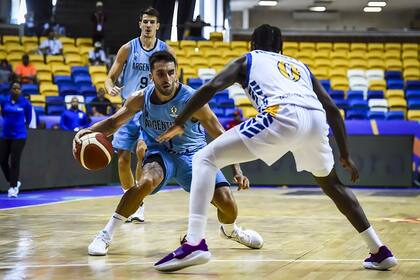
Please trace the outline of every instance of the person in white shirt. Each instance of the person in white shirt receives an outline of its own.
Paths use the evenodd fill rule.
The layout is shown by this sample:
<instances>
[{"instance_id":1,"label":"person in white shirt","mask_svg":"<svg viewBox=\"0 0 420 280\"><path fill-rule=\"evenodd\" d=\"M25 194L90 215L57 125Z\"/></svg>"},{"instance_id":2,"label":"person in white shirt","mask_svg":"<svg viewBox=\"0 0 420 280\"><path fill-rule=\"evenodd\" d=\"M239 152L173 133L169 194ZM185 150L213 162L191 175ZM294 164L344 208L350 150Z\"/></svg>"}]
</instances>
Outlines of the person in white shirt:
<instances>
[{"instance_id":1,"label":"person in white shirt","mask_svg":"<svg viewBox=\"0 0 420 280\"><path fill-rule=\"evenodd\" d=\"M89 63L92 65L103 65L108 63L108 60L102 46L101 42L97 41L94 45L94 49L90 50L89 53Z\"/></svg>"},{"instance_id":2,"label":"person in white shirt","mask_svg":"<svg viewBox=\"0 0 420 280\"><path fill-rule=\"evenodd\" d=\"M39 48L41 54L48 55L61 55L62 53L62 45L61 43L57 38L54 32L54 31L51 30L49 33L48 39L44 40L41 44Z\"/></svg>"}]
</instances>

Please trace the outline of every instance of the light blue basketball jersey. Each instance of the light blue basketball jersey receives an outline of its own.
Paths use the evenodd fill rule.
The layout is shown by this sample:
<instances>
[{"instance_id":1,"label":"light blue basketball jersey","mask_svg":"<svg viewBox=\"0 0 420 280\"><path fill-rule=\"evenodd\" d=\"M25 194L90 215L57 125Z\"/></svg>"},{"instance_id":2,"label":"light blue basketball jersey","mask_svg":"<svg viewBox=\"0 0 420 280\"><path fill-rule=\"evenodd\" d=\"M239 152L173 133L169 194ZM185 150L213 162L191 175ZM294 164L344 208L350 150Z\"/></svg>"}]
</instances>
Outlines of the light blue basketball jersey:
<instances>
[{"instance_id":1,"label":"light blue basketball jersey","mask_svg":"<svg viewBox=\"0 0 420 280\"><path fill-rule=\"evenodd\" d=\"M199 122L190 119L185 123L183 135L177 136L169 141L162 144L155 141L155 138L164 132L172 126L176 117L184 108L186 104L193 94L194 94L195 90L188 86L183 84L182 83L173 99L163 104L155 104L151 102L151 97L154 91L155 87L152 83L144 91L144 104L143 113L140 118L140 125L143 131L143 137L149 149L153 149L154 145L161 148L163 144L169 152L180 154L189 154L194 153L202 148L206 145L205 135L204 131Z\"/></svg>"},{"instance_id":2,"label":"light blue basketball jersey","mask_svg":"<svg viewBox=\"0 0 420 280\"><path fill-rule=\"evenodd\" d=\"M168 49L166 43L158 39L156 39L155 45L152 49L148 51L142 48L141 42L139 37L138 37L129 41L130 45L130 52L123 70L122 82L122 86L124 86L122 90L122 96L124 100L128 98L134 92L144 88L150 83L150 78L149 76L150 72L149 57L154 53L158 51L163 51Z\"/></svg>"}]
</instances>

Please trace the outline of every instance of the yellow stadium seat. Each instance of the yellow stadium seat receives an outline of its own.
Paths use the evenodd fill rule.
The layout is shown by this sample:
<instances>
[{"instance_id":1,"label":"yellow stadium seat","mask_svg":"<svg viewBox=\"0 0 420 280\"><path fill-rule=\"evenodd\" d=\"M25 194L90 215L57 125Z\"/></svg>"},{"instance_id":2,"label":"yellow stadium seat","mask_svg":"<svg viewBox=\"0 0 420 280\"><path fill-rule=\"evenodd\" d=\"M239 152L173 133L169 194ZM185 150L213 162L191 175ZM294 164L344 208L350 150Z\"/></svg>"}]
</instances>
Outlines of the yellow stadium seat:
<instances>
[{"instance_id":1,"label":"yellow stadium seat","mask_svg":"<svg viewBox=\"0 0 420 280\"><path fill-rule=\"evenodd\" d=\"M81 56L78 54L69 54L65 56L66 64L72 66L81 66L83 65L83 61Z\"/></svg>"},{"instance_id":2,"label":"yellow stadium seat","mask_svg":"<svg viewBox=\"0 0 420 280\"><path fill-rule=\"evenodd\" d=\"M407 80L420 80L420 70L418 69L412 68L408 68L410 69L404 69L403 74L404 79Z\"/></svg>"},{"instance_id":3,"label":"yellow stadium seat","mask_svg":"<svg viewBox=\"0 0 420 280\"><path fill-rule=\"evenodd\" d=\"M43 64L44 62L44 57L42 55L36 54L31 54L30 56L29 54L29 59L31 63L35 63L38 62Z\"/></svg>"},{"instance_id":4,"label":"yellow stadium seat","mask_svg":"<svg viewBox=\"0 0 420 280\"><path fill-rule=\"evenodd\" d=\"M385 68L385 64L383 60L381 59L368 59L368 69L379 69L384 70Z\"/></svg>"},{"instance_id":5,"label":"yellow stadium seat","mask_svg":"<svg viewBox=\"0 0 420 280\"><path fill-rule=\"evenodd\" d=\"M37 44L39 43L38 38L37 36L23 36L22 39L22 44L31 43Z\"/></svg>"},{"instance_id":6,"label":"yellow stadium seat","mask_svg":"<svg viewBox=\"0 0 420 280\"><path fill-rule=\"evenodd\" d=\"M62 64L52 64L51 67L51 71L53 75L68 76L71 74L70 67L70 66Z\"/></svg>"},{"instance_id":7,"label":"yellow stadium seat","mask_svg":"<svg viewBox=\"0 0 420 280\"><path fill-rule=\"evenodd\" d=\"M292 50L297 51L299 50L298 43L296 42L288 42L288 41L283 43L283 50Z\"/></svg>"},{"instance_id":8,"label":"yellow stadium seat","mask_svg":"<svg viewBox=\"0 0 420 280\"><path fill-rule=\"evenodd\" d=\"M366 63L367 64L365 59L351 59L349 63L349 68L356 69L366 69L367 67Z\"/></svg>"},{"instance_id":9,"label":"yellow stadium seat","mask_svg":"<svg viewBox=\"0 0 420 280\"><path fill-rule=\"evenodd\" d=\"M178 61L178 65L182 66L189 65L190 65L190 61L191 63L190 59L189 59L185 57L181 57L176 61Z\"/></svg>"},{"instance_id":10,"label":"yellow stadium seat","mask_svg":"<svg viewBox=\"0 0 420 280\"><path fill-rule=\"evenodd\" d=\"M348 59L366 59L367 55L368 54L364 51L357 50L359 51L353 51L348 53Z\"/></svg>"},{"instance_id":11,"label":"yellow stadium seat","mask_svg":"<svg viewBox=\"0 0 420 280\"><path fill-rule=\"evenodd\" d=\"M244 117L247 118L251 118L255 117L258 113L258 111L252 106L244 106L239 108L243 111L242 112Z\"/></svg>"},{"instance_id":12,"label":"yellow stadium seat","mask_svg":"<svg viewBox=\"0 0 420 280\"><path fill-rule=\"evenodd\" d=\"M404 98L400 97L392 97L387 99L388 103L389 110L394 111L406 111L407 107L407 102Z\"/></svg>"},{"instance_id":13,"label":"yellow stadium seat","mask_svg":"<svg viewBox=\"0 0 420 280\"><path fill-rule=\"evenodd\" d=\"M8 54L6 57L6 58L10 64L14 65L13 66L18 63L22 61L22 56L21 54L17 54L11 53L13 54Z\"/></svg>"},{"instance_id":14,"label":"yellow stadium seat","mask_svg":"<svg viewBox=\"0 0 420 280\"><path fill-rule=\"evenodd\" d=\"M188 49L187 51L186 49L186 58L191 59L198 58L202 58L203 56L203 54L199 52L192 49Z\"/></svg>"},{"instance_id":15,"label":"yellow stadium seat","mask_svg":"<svg viewBox=\"0 0 420 280\"><path fill-rule=\"evenodd\" d=\"M298 51L296 50L289 49L291 50L285 49L287 50L284 50L282 54L290 57L296 58L297 56Z\"/></svg>"},{"instance_id":16,"label":"yellow stadium seat","mask_svg":"<svg viewBox=\"0 0 420 280\"><path fill-rule=\"evenodd\" d=\"M404 98L404 92L403 90L391 89L390 89L385 91L385 96L387 99L396 97L403 98Z\"/></svg>"},{"instance_id":17,"label":"yellow stadium seat","mask_svg":"<svg viewBox=\"0 0 420 280\"><path fill-rule=\"evenodd\" d=\"M210 65L211 68L217 68L224 67L226 64L225 60L220 58L212 58L214 59L210 59L208 65Z\"/></svg>"},{"instance_id":18,"label":"yellow stadium seat","mask_svg":"<svg viewBox=\"0 0 420 280\"><path fill-rule=\"evenodd\" d=\"M420 121L420 110L409 110L407 114L407 119L409 120L416 121Z\"/></svg>"},{"instance_id":19,"label":"yellow stadium seat","mask_svg":"<svg viewBox=\"0 0 420 280\"><path fill-rule=\"evenodd\" d=\"M350 46L350 50L353 51L366 51L367 49L367 44L365 43L351 43Z\"/></svg>"},{"instance_id":20,"label":"yellow stadium seat","mask_svg":"<svg viewBox=\"0 0 420 280\"><path fill-rule=\"evenodd\" d=\"M313 59L301 58L303 59L298 59L302 62L310 69L312 69L314 66L314 61Z\"/></svg>"},{"instance_id":21,"label":"yellow stadium seat","mask_svg":"<svg viewBox=\"0 0 420 280\"><path fill-rule=\"evenodd\" d=\"M343 68L336 68L334 67L330 69L329 73L330 79L346 79L347 75L347 70Z\"/></svg>"},{"instance_id":22,"label":"yellow stadium seat","mask_svg":"<svg viewBox=\"0 0 420 280\"><path fill-rule=\"evenodd\" d=\"M348 52L343 50L338 50L340 51L334 51L330 53L330 59L346 59L347 61Z\"/></svg>"},{"instance_id":23,"label":"yellow stadium seat","mask_svg":"<svg viewBox=\"0 0 420 280\"><path fill-rule=\"evenodd\" d=\"M329 59L330 55L330 52L327 50L318 50L312 53L313 58L318 59L322 58L323 59Z\"/></svg>"},{"instance_id":24,"label":"yellow stadium seat","mask_svg":"<svg viewBox=\"0 0 420 280\"><path fill-rule=\"evenodd\" d=\"M175 49L173 50L179 49L179 41L173 41L167 40L166 43L170 48Z\"/></svg>"},{"instance_id":25,"label":"yellow stadium seat","mask_svg":"<svg viewBox=\"0 0 420 280\"><path fill-rule=\"evenodd\" d=\"M366 56L367 59L381 59L381 61L384 57L384 53L382 51L376 50L372 50L374 51L369 51Z\"/></svg>"},{"instance_id":26,"label":"yellow stadium seat","mask_svg":"<svg viewBox=\"0 0 420 280\"><path fill-rule=\"evenodd\" d=\"M67 46L63 46L63 51L64 55L71 54L77 54L79 55L80 53L80 49L73 45L65 45Z\"/></svg>"},{"instance_id":27,"label":"yellow stadium seat","mask_svg":"<svg viewBox=\"0 0 420 280\"><path fill-rule=\"evenodd\" d=\"M401 44L399 43L385 43L385 50L386 52L391 51L396 51L400 52L401 50Z\"/></svg>"},{"instance_id":28,"label":"yellow stadium seat","mask_svg":"<svg viewBox=\"0 0 420 280\"><path fill-rule=\"evenodd\" d=\"M64 37L60 37L59 39L63 46L63 47L66 46L74 46L75 44L75 40L74 38L66 37L62 36ZM84 37L83 39L85 39Z\"/></svg>"},{"instance_id":29,"label":"yellow stadium seat","mask_svg":"<svg viewBox=\"0 0 420 280\"><path fill-rule=\"evenodd\" d=\"M248 97L244 96L238 96L234 98L235 107L236 106L252 106L251 102Z\"/></svg>"},{"instance_id":30,"label":"yellow stadium seat","mask_svg":"<svg viewBox=\"0 0 420 280\"><path fill-rule=\"evenodd\" d=\"M39 72L37 69L37 79L41 84L46 83L52 83L52 77L51 72L47 73L48 72Z\"/></svg>"},{"instance_id":31,"label":"yellow stadium seat","mask_svg":"<svg viewBox=\"0 0 420 280\"><path fill-rule=\"evenodd\" d=\"M329 68L331 65L331 61L327 59L323 58L319 58L314 60L314 66L317 68L321 67L325 67Z\"/></svg>"},{"instance_id":32,"label":"yellow stadium seat","mask_svg":"<svg viewBox=\"0 0 420 280\"><path fill-rule=\"evenodd\" d=\"M58 86L54 84L48 83L41 83L40 87L40 91L41 95L48 96L58 96Z\"/></svg>"},{"instance_id":33,"label":"yellow stadium seat","mask_svg":"<svg viewBox=\"0 0 420 280\"><path fill-rule=\"evenodd\" d=\"M384 44L382 43L368 43L367 48L369 52L376 51L383 52L384 50Z\"/></svg>"},{"instance_id":34,"label":"yellow stadium seat","mask_svg":"<svg viewBox=\"0 0 420 280\"><path fill-rule=\"evenodd\" d=\"M3 44L7 45L7 44L11 43L15 43L20 44L20 40L19 36L7 35L3 35Z\"/></svg>"},{"instance_id":35,"label":"yellow stadium seat","mask_svg":"<svg viewBox=\"0 0 420 280\"><path fill-rule=\"evenodd\" d=\"M387 59L398 59L398 61L401 57L401 55L400 51L394 50L388 50L390 51L385 51L384 54L384 58Z\"/></svg>"},{"instance_id":36,"label":"yellow stadium seat","mask_svg":"<svg viewBox=\"0 0 420 280\"><path fill-rule=\"evenodd\" d=\"M319 51L325 51L330 52L332 49L332 43L330 42L319 42L317 43L316 44L316 50Z\"/></svg>"},{"instance_id":37,"label":"yellow stadium seat","mask_svg":"<svg viewBox=\"0 0 420 280\"><path fill-rule=\"evenodd\" d=\"M227 61L229 61L238 57L240 56L234 51L232 50L224 50L223 53L223 58Z\"/></svg>"},{"instance_id":38,"label":"yellow stadium seat","mask_svg":"<svg viewBox=\"0 0 420 280\"><path fill-rule=\"evenodd\" d=\"M315 51L316 47L315 43L313 42L300 42L299 45L299 50L302 51L307 51L311 52Z\"/></svg>"},{"instance_id":39,"label":"yellow stadium seat","mask_svg":"<svg viewBox=\"0 0 420 280\"><path fill-rule=\"evenodd\" d=\"M24 45L24 52L28 54L33 53L38 53L39 48L38 45L38 44L33 43L29 42Z\"/></svg>"},{"instance_id":40,"label":"yellow stadium seat","mask_svg":"<svg viewBox=\"0 0 420 280\"><path fill-rule=\"evenodd\" d=\"M80 47L79 48L79 54L82 55L88 55L90 51L91 50L94 48L86 46L82 46Z\"/></svg>"},{"instance_id":41,"label":"yellow stadium seat","mask_svg":"<svg viewBox=\"0 0 420 280\"><path fill-rule=\"evenodd\" d=\"M90 75L98 73L106 74L107 72L107 70L106 66L89 66L89 71Z\"/></svg>"},{"instance_id":42,"label":"yellow stadium seat","mask_svg":"<svg viewBox=\"0 0 420 280\"><path fill-rule=\"evenodd\" d=\"M38 64L34 64L37 70L37 73L47 73L51 75L51 66L43 63L38 63L40 64L36 63Z\"/></svg>"},{"instance_id":43,"label":"yellow stadium seat","mask_svg":"<svg viewBox=\"0 0 420 280\"><path fill-rule=\"evenodd\" d=\"M223 33L221 32L210 32L210 41L223 41Z\"/></svg>"},{"instance_id":44,"label":"yellow stadium seat","mask_svg":"<svg viewBox=\"0 0 420 280\"><path fill-rule=\"evenodd\" d=\"M248 42L246 41L232 41L231 44L231 49L233 50L237 49L235 50L243 50L241 51L245 50L247 51L249 50L248 46Z\"/></svg>"},{"instance_id":45,"label":"yellow stadium seat","mask_svg":"<svg viewBox=\"0 0 420 280\"><path fill-rule=\"evenodd\" d=\"M403 51L402 54L402 58L403 60L410 59L416 59L417 61L418 57L418 52L413 50L406 50L408 51Z\"/></svg>"},{"instance_id":46,"label":"yellow stadium seat","mask_svg":"<svg viewBox=\"0 0 420 280\"><path fill-rule=\"evenodd\" d=\"M368 86L369 90L380 90L385 91L386 89L386 81L384 80L369 80L369 84Z\"/></svg>"},{"instance_id":47,"label":"yellow stadium seat","mask_svg":"<svg viewBox=\"0 0 420 280\"><path fill-rule=\"evenodd\" d=\"M391 71L401 71L402 69L402 63L400 59L396 59L390 58L385 60L385 66L386 70Z\"/></svg>"},{"instance_id":48,"label":"yellow stadium seat","mask_svg":"<svg viewBox=\"0 0 420 280\"><path fill-rule=\"evenodd\" d=\"M46 63L49 64L53 62L65 63L64 62L64 57L61 55L48 55L46 58Z\"/></svg>"},{"instance_id":49,"label":"yellow stadium seat","mask_svg":"<svg viewBox=\"0 0 420 280\"><path fill-rule=\"evenodd\" d=\"M331 88L335 90L343 90L347 91L349 87L349 84L348 79L344 78L335 78L330 80L331 82Z\"/></svg>"},{"instance_id":50,"label":"yellow stadium seat","mask_svg":"<svg viewBox=\"0 0 420 280\"><path fill-rule=\"evenodd\" d=\"M412 50L417 52L418 51L418 47L416 43L403 43L402 45L402 49L403 53L405 51Z\"/></svg>"},{"instance_id":51,"label":"yellow stadium seat","mask_svg":"<svg viewBox=\"0 0 420 280\"><path fill-rule=\"evenodd\" d=\"M173 51L177 59L181 57L186 57L186 53L184 49L173 49Z\"/></svg>"},{"instance_id":52,"label":"yellow stadium seat","mask_svg":"<svg viewBox=\"0 0 420 280\"><path fill-rule=\"evenodd\" d=\"M17 54L21 56L25 53L24 47L21 45L15 43L12 43L5 45L8 55L13 54Z\"/></svg>"},{"instance_id":53,"label":"yellow stadium seat","mask_svg":"<svg viewBox=\"0 0 420 280\"><path fill-rule=\"evenodd\" d=\"M200 57L196 57L198 58L193 58L191 61L191 66L195 68L195 69L202 68L208 68L209 62L207 59Z\"/></svg>"},{"instance_id":54,"label":"yellow stadium seat","mask_svg":"<svg viewBox=\"0 0 420 280\"><path fill-rule=\"evenodd\" d=\"M45 95L37 94L32 94L34 95L30 95L30 100L32 105L34 106L45 107Z\"/></svg>"},{"instance_id":55,"label":"yellow stadium seat","mask_svg":"<svg viewBox=\"0 0 420 280\"><path fill-rule=\"evenodd\" d=\"M91 38L76 38L76 46L80 47L81 46L86 46L91 47L93 44L93 39Z\"/></svg>"},{"instance_id":56,"label":"yellow stadium seat","mask_svg":"<svg viewBox=\"0 0 420 280\"><path fill-rule=\"evenodd\" d=\"M224 50L222 51L226 50L230 50L231 48L230 49L230 44L227 42L216 41L215 43L214 41L214 48L221 51Z\"/></svg>"},{"instance_id":57,"label":"yellow stadium seat","mask_svg":"<svg viewBox=\"0 0 420 280\"><path fill-rule=\"evenodd\" d=\"M182 40L181 42L180 40L180 45L181 49L186 48L191 48L195 49L197 46L197 42L192 40Z\"/></svg>"},{"instance_id":58,"label":"yellow stadium seat","mask_svg":"<svg viewBox=\"0 0 420 280\"><path fill-rule=\"evenodd\" d=\"M200 52L205 51L209 49L214 49L214 45L212 41L198 41L197 43L197 47L198 47Z\"/></svg>"},{"instance_id":59,"label":"yellow stadium seat","mask_svg":"<svg viewBox=\"0 0 420 280\"><path fill-rule=\"evenodd\" d=\"M208 58L221 58L223 57L221 53L219 53L221 52L215 49L207 49L205 52L203 57Z\"/></svg>"},{"instance_id":60,"label":"yellow stadium seat","mask_svg":"<svg viewBox=\"0 0 420 280\"><path fill-rule=\"evenodd\" d=\"M407 59L403 60L403 67L405 70L411 68L417 69L420 68L420 64L418 60L416 59Z\"/></svg>"},{"instance_id":61,"label":"yellow stadium seat","mask_svg":"<svg viewBox=\"0 0 420 280\"><path fill-rule=\"evenodd\" d=\"M103 73L95 73L91 75L92 81L92 82L96 87L99 84L104 84L106 79L107 75Z\"/></svg>"},{"instance_id":62,"label":"yellow stadium seat","mask_svg":"<svg viewBox=\"0 0 420 280\"><path fill-rule=\"evenodd\" d=\"M337 42L339 43L333 43L333 50L336 51L343 51L348 52L350 48L350 47L349 43L341 42Z\"/></svg>"},{"instance_id":63,"label":"yellow stadium seat","mask_svg":"<svg viewBox=\"0 0 420 280\"><path fill-rule=\"evenodd\" d=\"M110 101L112 104L116 104L117 106L118 107L122 105L122 100L121 96L112 96L107 94L106 96Z\"/></svg>"},{"instance_id":64,"label":"yellow stadium seat","mask_svg":"<svg viewBox=\"0 0 420 280\"><path fill-rule=\"evenodd\" d=\"M297 54L298 59L301 60L309 59L312 60L313 58L312 51L299 51Z\"/></svg>"},{"instance_id":65,"label":"yellow stadium seat","mask_svg":"<svg viewBox=\"0 0 420 280\"><path fill-rule=\"evenodd\" d=\"M323 68L316 68L312 69L312 72L315 77L320 80L329 79L329 68L325 67L321 67Z\"/></svg>"}]
</instances>

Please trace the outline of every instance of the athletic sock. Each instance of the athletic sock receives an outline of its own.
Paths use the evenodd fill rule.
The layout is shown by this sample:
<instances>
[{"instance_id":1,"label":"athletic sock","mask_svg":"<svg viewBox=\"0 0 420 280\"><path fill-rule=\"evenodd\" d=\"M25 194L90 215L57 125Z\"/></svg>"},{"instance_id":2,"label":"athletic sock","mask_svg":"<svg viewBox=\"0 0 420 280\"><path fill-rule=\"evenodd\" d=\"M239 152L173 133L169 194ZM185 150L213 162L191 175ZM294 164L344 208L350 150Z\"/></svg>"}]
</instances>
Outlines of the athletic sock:
<instances>
[{"instance_id":1,"label":"athletic sock","mask_svg":"<svg viewBox=\"0 0 420 280\"><path fill-rule=\"evenodd\" d=\"M117 213L114 213L111 217L104 229L109 235L111 237L112 237L113 233L115 229L116 228L122 225L127 219L127 218Z\"/></svg>"},{"instance_id":2,"label":"athletic sock","mask_svg":"<svg viewBox=\"0 0 420 280\"><path fill-rule=\"evenodd\" d=\"M363 239L366 243L369 249L370 253L374 254L378 252L380 247L383 246L383 245L372 226L369 227L369 228L362 232L360 234Z\"/></svg>"},{"instance_id":3,"label":"athletic sock","mask_svg":"<svg viewBox=\"0 0 420 280\"><path fill-rule=\"evenodd\" d=\"M187 242L191 245L196 245L200 243L201 241L205 236L205 232L207 220L207 216L205 215L194 214L190 214L189 219L188 229L187 238L186 236Z\"/></svg>"}]
</instances>

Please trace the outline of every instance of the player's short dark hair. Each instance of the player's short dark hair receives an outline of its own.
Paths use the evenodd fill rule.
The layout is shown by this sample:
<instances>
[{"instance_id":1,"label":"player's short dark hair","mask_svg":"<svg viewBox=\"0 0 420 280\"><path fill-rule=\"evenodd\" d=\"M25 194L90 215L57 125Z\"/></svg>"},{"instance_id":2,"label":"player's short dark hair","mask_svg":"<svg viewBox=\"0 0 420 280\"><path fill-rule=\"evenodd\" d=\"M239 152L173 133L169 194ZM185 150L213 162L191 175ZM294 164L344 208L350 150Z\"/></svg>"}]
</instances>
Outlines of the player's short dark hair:
<instances>
[{"instance_id":1,"label":"player's short dark hair","mask_svg":"<svg viewBox=\"0 0 420 280\"><path fill-rule=\"evenodd\" d=\"M152 7L150 7L143 9L140 13L140 21L142 20L143 16L144 15L155 16L157 18L157 22L159 22L160 13L156 9Z\"/></svg>"},{"instance_id":2,"label":"player's short dark hair","mask_svg":"<svg viewBox=\"0 0 420 280\"><path fill-rule=\"evenodd\" d=\"M282 51L283 44L282 39L281 30L277 27L266 24L263 24L256 28L253 33L251 38L252 46L252 50L264 50L278 53Z\"/></svg>"},{"instance_id":3,"label":"player's short dark hair","mask_svg":"<svg viewBox=\"0 0 420 280\"><path fill-rule=\"evenodd\" d=\"M175 58L170 52L166 51L159 51L154 53L150 56L149 61L151 71L153 71L154 67L154 63L162 61L167 62L174 62L176 68L177 66L177 62Z\"/></svg>"}]
</instances>

